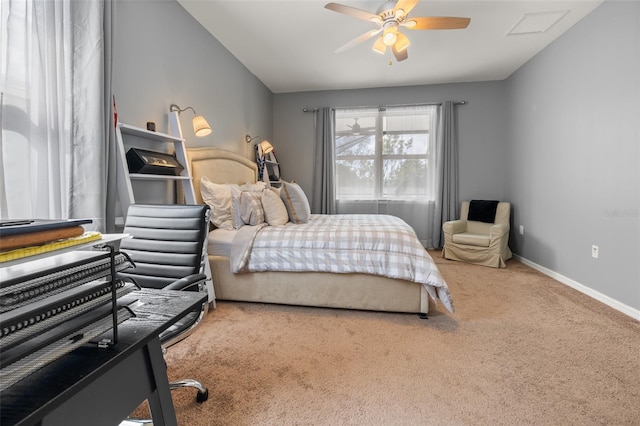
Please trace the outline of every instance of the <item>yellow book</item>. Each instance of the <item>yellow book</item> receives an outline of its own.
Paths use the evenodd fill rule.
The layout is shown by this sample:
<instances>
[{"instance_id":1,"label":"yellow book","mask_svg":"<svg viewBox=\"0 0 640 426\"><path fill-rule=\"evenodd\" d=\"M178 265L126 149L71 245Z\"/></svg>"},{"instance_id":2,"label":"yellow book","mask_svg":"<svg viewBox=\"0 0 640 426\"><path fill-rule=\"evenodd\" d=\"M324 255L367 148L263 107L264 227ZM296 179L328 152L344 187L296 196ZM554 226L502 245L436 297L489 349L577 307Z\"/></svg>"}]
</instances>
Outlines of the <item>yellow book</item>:
<instances>
[{"instance_id":1,"label":"yellow book","mask_svg":"<svg viewBox=\"0 0 640 426\"><path fill-rule=\"evenodd\" d=\"M0 262L6 262L57 250L78 245L89 242L100 240L102 236L101 232L91 231L75 237L57 240L46 244L21 248L4 252L0 252Z\"/></svg>"}]
</instances>

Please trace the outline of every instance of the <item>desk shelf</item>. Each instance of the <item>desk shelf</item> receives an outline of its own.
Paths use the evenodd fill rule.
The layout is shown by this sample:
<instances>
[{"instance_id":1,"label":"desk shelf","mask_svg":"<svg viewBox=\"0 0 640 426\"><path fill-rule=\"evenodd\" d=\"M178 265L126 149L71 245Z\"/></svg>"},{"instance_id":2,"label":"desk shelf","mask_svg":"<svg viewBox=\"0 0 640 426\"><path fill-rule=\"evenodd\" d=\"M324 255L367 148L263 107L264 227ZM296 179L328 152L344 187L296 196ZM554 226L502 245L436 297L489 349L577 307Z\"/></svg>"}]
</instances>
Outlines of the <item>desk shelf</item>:
<instances>
[{"instance_id":1,"label":"desk shelf","mask_svg":"<svg viewBox=\"0 0 640 426\"><path fill-rule=\"evenodd\" d=\"M26 425L45 424L51 426L62 426L88 424L99 426L113 426L124 420L143 400L148 399L154 425L177 426L159 335L207 300L205 295L193 292L149 289L132 292L122 298L124 303L128 303L136 316L119 325L119 343L107 351L91 345L86 345L48 364L0 394L0 425Z\"/></svg>"},{"instance_id":2,"label":"desk shelf","mask_svg":"<svg viewBox=\"0 0 640 426\"><path fill-rule=\"evenodd\" d=\"M128 311L118 312L117 298L134 290L136 286L116 280L116 273L133 265L129 258L109 245L108 250L92 251L75 250L71 251L53 251L41 259L26 258L11 265L3 265L0 269L0 279L2 283L2 308L0 312L0 320L3 325L0 341L0 370L5 379L0 384L3 392L52 361L82 346L103 333L111 331L112 337L110 341L102 340L99 344L105 347L117 344L118 334L118 324L130 316Z\"/></svg>"}]
</instances>

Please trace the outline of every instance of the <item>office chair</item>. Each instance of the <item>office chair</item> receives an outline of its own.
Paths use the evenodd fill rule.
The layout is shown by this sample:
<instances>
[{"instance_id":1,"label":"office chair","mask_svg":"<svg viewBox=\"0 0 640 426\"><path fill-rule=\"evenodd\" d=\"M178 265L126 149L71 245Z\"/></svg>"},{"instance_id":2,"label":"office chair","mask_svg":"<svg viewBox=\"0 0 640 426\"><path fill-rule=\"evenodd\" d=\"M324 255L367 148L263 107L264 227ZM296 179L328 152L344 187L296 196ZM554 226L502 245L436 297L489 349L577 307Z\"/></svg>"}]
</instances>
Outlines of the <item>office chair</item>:
<instances>
[{"instance_id":1,"label":"office chair","mask_svg":"<svg viewBox=\"0 0 640 426\"><path fill-rule=\"evenodd\" d=\"M211 209L206 205L150 205L134 204L129 207L123 232L132 236L121 241L120 251L126 253L133 260L135 267L126 269L117 274L120 278L132 280L140 287L162 289L206 292L204 269L204 262L208 261L205 250ZM187 337L208 312L208 304L206 301L199 310L190 313L177 323L159 336L164 351L170 346ZM170 383L170 388L193 387L198 390L196 400L201 403L208 399L208 389L192 378Z\"/></svg>"}]
</instances>

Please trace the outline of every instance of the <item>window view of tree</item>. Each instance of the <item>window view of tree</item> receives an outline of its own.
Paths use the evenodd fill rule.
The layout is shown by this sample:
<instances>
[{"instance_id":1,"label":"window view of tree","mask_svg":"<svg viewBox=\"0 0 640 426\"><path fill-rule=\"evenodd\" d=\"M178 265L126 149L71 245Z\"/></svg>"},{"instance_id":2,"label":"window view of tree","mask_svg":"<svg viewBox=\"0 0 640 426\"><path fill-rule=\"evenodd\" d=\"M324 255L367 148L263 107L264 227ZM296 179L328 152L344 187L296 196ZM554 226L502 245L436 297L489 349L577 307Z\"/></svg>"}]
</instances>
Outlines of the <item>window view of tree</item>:
<instances>
[{"instance_id":1,"label":"window view of tree","mask_svg":"<svg viewBox=\"0 0 640 426\"><path fill-rule=\"evenodd\" d=\"M336 111L336 136L335 145L336 167L336 193L338 199L366 200L383 199L401 199L412 200L426 195L426 181L429 150L429 125L431 118L427 112L417 113L394 109L392 110Z\"/></svg>"}]
</instances>

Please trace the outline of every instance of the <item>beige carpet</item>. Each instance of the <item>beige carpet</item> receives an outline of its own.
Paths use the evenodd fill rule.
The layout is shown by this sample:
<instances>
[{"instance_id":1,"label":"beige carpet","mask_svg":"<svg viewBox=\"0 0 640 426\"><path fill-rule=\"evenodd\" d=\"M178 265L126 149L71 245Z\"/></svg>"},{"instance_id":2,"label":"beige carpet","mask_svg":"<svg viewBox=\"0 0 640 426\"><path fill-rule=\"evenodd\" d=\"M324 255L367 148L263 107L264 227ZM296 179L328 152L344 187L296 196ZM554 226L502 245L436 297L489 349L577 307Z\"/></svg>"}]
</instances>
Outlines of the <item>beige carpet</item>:
<instances>
[{"instance_id":1,"label":"beige carpet","mask_svg":"<svg viewBox=\"0 0 640 426\"><path fill-rule=\"evenodd\" d=\"M456 314L448 314L442 306L432 306L428 321L414 315L337 310L243 303L220 302L193 336L169 349L167 356L170 380L194 376L209 386L210 399L203 404L196 404L193 390L173 391L179 425L617 425L640 425L640 323L513 260L502 270L443 260L438 252L431 252L449 285L456 307Z\"/></svg>"}]
</instances>

